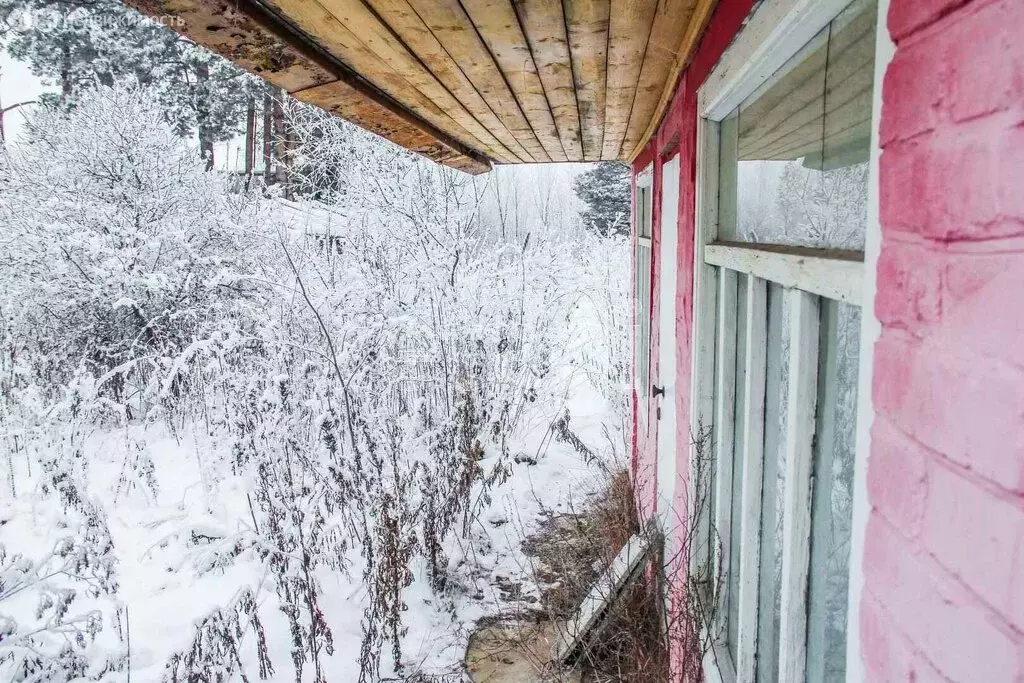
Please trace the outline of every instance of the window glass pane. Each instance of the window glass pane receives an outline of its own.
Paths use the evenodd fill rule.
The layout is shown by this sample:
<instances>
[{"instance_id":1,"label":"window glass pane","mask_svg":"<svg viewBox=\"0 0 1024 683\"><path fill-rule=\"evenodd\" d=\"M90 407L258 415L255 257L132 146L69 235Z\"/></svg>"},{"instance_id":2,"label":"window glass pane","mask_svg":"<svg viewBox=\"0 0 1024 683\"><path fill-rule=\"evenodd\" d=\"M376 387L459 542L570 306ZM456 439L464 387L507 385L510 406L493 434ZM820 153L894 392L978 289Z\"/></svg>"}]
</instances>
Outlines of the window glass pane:
<instances>
[{"instance_id":1,"label":"window glass pane","mask_svg":"<svg viewBox=\"0 0 1024 683\"><path fill-rule=\"evenodd\" d=\"M651 186L637 186L637 204L636 209L638 225L637 228L637 234L641 237L650 238L652 232L651 219Z\"/></svg>"},{"instance_id":2,"label":"window glass pane","mask_svg":"<svg viewBox=\"0 0 1024 683\"><path fill-rule=\"evenodd\" d=\"M812 500L812 512L807 654L808 681L845 680L847 612L852 503L852 483L854 466L860 315L859 308L831 300L822 300L818 382L818 395Z\"/></svg>"},{"instance_id":3,"label":"window glass pane","mask_svg":"<svg viewBox=\"0 0 1024 683\"><path fill-rule=\"evenodd\" d=\"M770 283L767 302L768 308L765 409L765 433L761 525L761 559L759 585L757 681L773 682L778 679L779 652L778 641L780 622L782 552L783 500L785 477L785 458L783 446L785 432L788 383L788 313L784 307L784 287Z\"/></svg>"},{"instance_id":4,"label":"window glass pane","mask_svg":"<svg viewBox=\"0 0 1024 683\"><path fill-rule=\"evenodd\" d=\"M650 287L651 249L649 244L639 244L637 254L638 282L637 297L638 295L637 309L639 318L640 336L637 348L639 370L640 394L645 404L648 397L649 389L650 319Z\"/></svg>"},{"instance_id":5,"label":"window glass pane","mask_svg":"<svg viewBox=\"0 0 1024 683\"><path fill-rule=\"evenodd\" d=\"M649 244L638 243L636 254L636 284L637 338L636 342L638 394L641 401L646 404L649 388L650 298L651 249Z\"/></svg>"},{"instance_id":6,"label":"window glass pane","mask_svg":"<svg viewBox=\"0 0 1024 683\"><path fill-rule=\"evenodd\" d=\"M741 273L737 278L737 297L735 397L733 471L730 525L730 553L727 578L728 584L728 625L727 640L734 663L737 659L739 596L738 591L740 574L742 498L743 430L742 424L746 403L745 388L746 366L745 362L747 343L745 324L747 304L747 276Z\"/></svg>"},{"instance_id":7,"label":"window glass pane","mask_svg":"<svg viewBox=\"0 0 1024 683\"><path fill-rule=\"evenodd\" d=\"M650 340L650 324L651 244L649 239L643 239L650 236L650 202L651 188L638 186L636 194L637 231L638 235L635 258L636 267L634 292L635 296L635 308L637 313L636 332L637 393L640 405L646 408L650 392L649 370ZM646 410L642 410L643 419L646 423Z\"/></svg>"},{"instance_id":8,"label":"window glass pane","mask_svg":"<svg viewBox=\"0 0 1024 683\"><path fill-rule=\"evenodd\" d=\"M826 172L847 168L863 172L865 177L855 188L859 192L861 184L866 188L866 173L870 150L870 141L874 72L875 30L877 18L876 2L857 0L831 23L827 72L826 76L823 160L809 158L809 166L819 165ZM866 204L866 195L860 204Z\"/></svg>"},{"instance_id":9,"label":"window glass pane","mask_svg":"<svg viewBox=\"0 0 1024 683\"><path fill-rule=\"evenodd\" d=\"M720 159L720 238L726 240L862 250L866 224L867 180L874 67L874 31L876 11L873 1L856 0L722 123Z\"/></svg>"}]
</instances>

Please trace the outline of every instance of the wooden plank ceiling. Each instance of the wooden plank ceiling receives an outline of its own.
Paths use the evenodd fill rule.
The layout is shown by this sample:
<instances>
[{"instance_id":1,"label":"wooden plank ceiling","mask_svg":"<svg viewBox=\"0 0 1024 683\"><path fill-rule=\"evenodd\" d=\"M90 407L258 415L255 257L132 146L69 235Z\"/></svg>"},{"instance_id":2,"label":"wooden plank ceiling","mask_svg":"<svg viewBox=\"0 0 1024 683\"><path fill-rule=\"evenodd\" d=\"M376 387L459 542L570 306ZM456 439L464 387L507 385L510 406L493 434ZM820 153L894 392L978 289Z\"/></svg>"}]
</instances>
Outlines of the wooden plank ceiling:
<instances>
[{"instance_id":1,"label":"wooden plank ceiling","mask_svg":"<svg viewBox=\"0 0 1024 683\"><path fill-rule=\"evenodd\" d=\"M680 77L718 0L231 0L127 0L128 4L155 17L178 17L168 25L303 101L317 105L432 160L472 173L485 172L493 164L633 159L657 127Z\"/></svg>"}]
</instances>

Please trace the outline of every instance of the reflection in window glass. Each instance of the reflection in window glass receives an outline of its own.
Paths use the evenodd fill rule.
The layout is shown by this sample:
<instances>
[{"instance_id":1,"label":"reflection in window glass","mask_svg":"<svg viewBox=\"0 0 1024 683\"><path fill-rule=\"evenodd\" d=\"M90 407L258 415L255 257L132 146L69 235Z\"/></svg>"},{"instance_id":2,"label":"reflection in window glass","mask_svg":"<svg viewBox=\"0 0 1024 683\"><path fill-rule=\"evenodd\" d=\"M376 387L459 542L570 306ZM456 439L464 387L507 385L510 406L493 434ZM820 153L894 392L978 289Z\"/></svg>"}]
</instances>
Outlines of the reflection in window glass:
<instances>
[{"instance_id":1,"label":"reflection in window glass","mask_svg":"<svg viewBox=\"0 0 1024 683\"><path fill-rule=\"evenodd\" d=\"M860 309L837 301L822 300L818 380L818 395L812 500L812 530L808 601L807 680L816 681L844 680L852 503L852 486L854 465Z\"/></svg>"},{"instance_id":2,"label":"reflection in window glass","mask_svg":"<svg viewBox=\"0 0 1024 683\"><path fill-rule=\"evenodd\" d=\"M786 419L788 383L788 318L784 306L784 287L771 283L768 290L768 307L765 408L765 427L760 550L759 600L757 632L759 646L758 651L757 680L762 683L776 681L778 677L779 656L778 643L780 623L783 516L783 499L785 476L784 436L786 432Z\"/></svg>"},{"instance_id":3,"label":"reflection in window glass","mask_svg":"<svg viewBox=\"0 0 1024 683\"><path fill-rule=\"evenodd\" d=\"M863 250L866 221L867 190L873 83L876 10L874 3L857 0L831 23L732 114L721 126L719 237L724 240L844 249Z\"/></svg>"}]
</instances>

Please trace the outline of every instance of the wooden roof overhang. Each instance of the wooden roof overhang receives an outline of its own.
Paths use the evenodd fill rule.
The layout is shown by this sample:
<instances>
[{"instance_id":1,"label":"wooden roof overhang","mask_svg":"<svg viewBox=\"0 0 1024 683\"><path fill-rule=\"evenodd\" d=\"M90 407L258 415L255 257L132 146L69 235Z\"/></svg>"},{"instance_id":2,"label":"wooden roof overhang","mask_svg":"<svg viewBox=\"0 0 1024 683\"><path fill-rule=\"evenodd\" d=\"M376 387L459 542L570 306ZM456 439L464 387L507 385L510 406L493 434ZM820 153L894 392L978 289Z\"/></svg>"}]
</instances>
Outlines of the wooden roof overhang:
<instances>
[{"instance_id":1,"label":"wooden roof overhang","mask_svg":"<svg viewBox=\"0 0 1024 683\"><path fill-rule=\"evenodd\" d=\"M320 107L433 160L470 173L486 172L494 164L613 160L632 161L656 128L718 0L229 0L126 0L128 4L153 17L176 17L165 24L303 101Z\"/></svg>"}]
</instances>

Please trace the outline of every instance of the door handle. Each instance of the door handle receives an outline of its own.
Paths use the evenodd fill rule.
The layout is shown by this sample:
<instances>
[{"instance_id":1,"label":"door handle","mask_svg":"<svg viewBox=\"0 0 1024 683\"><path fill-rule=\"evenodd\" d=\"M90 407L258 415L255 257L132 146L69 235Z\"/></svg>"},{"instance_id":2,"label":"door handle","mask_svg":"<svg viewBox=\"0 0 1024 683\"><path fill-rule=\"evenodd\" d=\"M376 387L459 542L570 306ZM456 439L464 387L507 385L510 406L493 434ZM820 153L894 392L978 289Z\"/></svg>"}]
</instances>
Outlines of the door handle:
<instances>
[{"instance_id":1,"label":"door handle","mask_svg":"<svg viewBox=\"0 0 1024 683\"><path fill-rule=\"evenodd\" d=\"M665 396L665 387L659 387L656 385L652 385L652 397L656 398L659 396Z\"/></svg>"}]
</instances>

